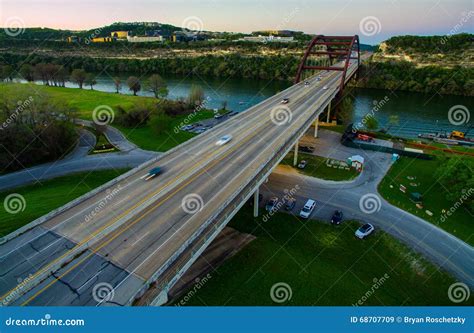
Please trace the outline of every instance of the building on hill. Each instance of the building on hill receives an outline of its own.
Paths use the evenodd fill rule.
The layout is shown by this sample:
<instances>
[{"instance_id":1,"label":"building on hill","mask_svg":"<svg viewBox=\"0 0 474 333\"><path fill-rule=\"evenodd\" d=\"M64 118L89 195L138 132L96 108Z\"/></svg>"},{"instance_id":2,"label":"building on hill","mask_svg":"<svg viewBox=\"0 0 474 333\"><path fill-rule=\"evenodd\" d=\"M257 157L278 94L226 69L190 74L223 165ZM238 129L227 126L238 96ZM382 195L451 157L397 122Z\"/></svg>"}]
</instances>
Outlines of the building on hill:
<instances>
[{"instance_id":1,"label":"building on hill","mask_svg":"<svg viewBox=\"0 0 474 333\"><path fill-rule=\"evenodd\" d=\"M96 37L91 39L91 42L96 43L103 43L112 42L116 39L112 37Z\"/></svg>"},{"instance_id":2,"label":"building on hill","mask_svg":"<svg viewBox=\"0 0 474 333\"><path fill-rule=\"evenodd\" d=\"M112 31L111 33L111 37L117 39L127 39L128 35L129 37L129 32L127 31Z\"/></svg>"},{"instance_id":3,"label":"building on hill","mask_svg":"<svg viewBox=\"0 0 474 333\"><path fill-rule=\"evenodd\" d=\"M127 39L128 42L133 43L137 43L156 42L163 42L163 37L161 36L132 36L134 37L128 36Z\"/></svg>"},{"instance_id":4,"label":"building on hill","mask_svg":"<svg viewBox=\"0 0 474 333\"><path fill-rule=\"evenodd\" d=\"M285 43L294 42L294 37L288 37L274 36L272 35L268 36L264 36L260 35L258 36L248 36L241 38L240 37L237 41L253 42L260 43L272 43L276 42Z\"/></svg>"}]
</instances>

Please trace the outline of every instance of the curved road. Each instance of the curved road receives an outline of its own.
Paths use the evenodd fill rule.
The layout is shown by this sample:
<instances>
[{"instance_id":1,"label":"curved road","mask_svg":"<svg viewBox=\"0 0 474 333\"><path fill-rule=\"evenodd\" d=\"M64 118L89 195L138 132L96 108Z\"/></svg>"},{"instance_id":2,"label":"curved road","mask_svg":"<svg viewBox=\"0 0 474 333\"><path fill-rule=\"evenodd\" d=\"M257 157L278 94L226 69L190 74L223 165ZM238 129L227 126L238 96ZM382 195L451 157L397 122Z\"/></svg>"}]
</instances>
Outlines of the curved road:
<instances>
[{"instance_id":1,"label":"curved road","mask_svg":"<svg viewBox=\"0 0 474 333\"><path fill-rule=\"evenodd\" d=\"M80 136L77 144L73 151L64 158L56 161L43 164L4 175L0 177L0 191L6 190L25 185L39 182L73 173L95 170L115 169L124 168L133 168L159 155L160 153L139 149L136 145L128 141L122 133L116 129L110 126L106 126L105 134L109 141L121 151L119 152L90 155L87 153L95 146L96 140L95 136L89 131L84 129L80 129ZM85 126L93 126L91 121L80 120L76 122Z\"/></svg>"},{"instance_id":2,"label":"curved road","mask_svg":"<svg viewBox=\"0 0 474 333\"><path fill-rule=\"evenodd\" d=\"M318 201L317 208L311 216L321 220L328 221L336 209L343 210L346 219L354 219L373 224L376 228L380 228L397 238L418 252L423 254L436 264L450 272L461 281L474 288L474 249L468 244L430 223L392 205L378 195L377 186L390 167L390 154L367 151L361 151L343 146L339 142L339 134L327 131L321 131L322 138L316 141L318 155L340 159L344 159L356 153L365 157L366 163L364 170L361 175L352 182L340 183L321 180L311 177L301 175L295 172L288 172L288 168L279 167L271 176L268 183L262 186L262 192L269 195L282 196L282 190L293 188L298 184L300 188L296 194L297 204L293 213L298 214L306 198L312 198ZM364 213L359 206L362 197L367 194L374 195L380 199L379 209L372 213ZM302 141L310 139L306 136Z\"/></svg>"}]
</instances>

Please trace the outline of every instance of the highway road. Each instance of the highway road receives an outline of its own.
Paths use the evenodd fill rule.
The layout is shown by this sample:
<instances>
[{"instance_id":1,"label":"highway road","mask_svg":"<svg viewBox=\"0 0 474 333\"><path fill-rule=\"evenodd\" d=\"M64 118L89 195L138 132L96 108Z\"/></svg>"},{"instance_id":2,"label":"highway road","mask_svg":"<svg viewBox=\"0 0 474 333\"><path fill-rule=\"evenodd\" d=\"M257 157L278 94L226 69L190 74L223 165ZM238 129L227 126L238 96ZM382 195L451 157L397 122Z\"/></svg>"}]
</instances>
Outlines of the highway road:
<instances>
[{"instance_id":1,"label":"highway road","mask_svg":"<svg viewBox=\"0 0 474 333\"><path fill-rule=\"evenodd\" d=\"M311 118L320 104L325 104L338 87L341 73L327 72L319 83L313 76L308 87L302 83L295 85L249 109L243 113L158 158L153 164L42 224L0 246L0 293L4 303L15 305L95 305L106 302L97 301L95 294L97 285L106 284L114 287L113 296L106 299L108 304L128 305L144 284L181 246L204 222L208 220L245 181L249 181L252 174L294 134L293 128L299 128ZM290 99L288 107L291 111L291 120L288 124L277 125L270 115L284 97ZM155 179L144 181L141 177L153 166L164 167L164 173ZM189 212L195 207L182 208L189 195L195 198L199 209L195 212ZM224 146L216 146L215 142L225 134L231 134L234 139ZM355 65L351 65L351 71L355 70ZM330 89L323 89L326 84Z\"/></svg>"}]
</instances>

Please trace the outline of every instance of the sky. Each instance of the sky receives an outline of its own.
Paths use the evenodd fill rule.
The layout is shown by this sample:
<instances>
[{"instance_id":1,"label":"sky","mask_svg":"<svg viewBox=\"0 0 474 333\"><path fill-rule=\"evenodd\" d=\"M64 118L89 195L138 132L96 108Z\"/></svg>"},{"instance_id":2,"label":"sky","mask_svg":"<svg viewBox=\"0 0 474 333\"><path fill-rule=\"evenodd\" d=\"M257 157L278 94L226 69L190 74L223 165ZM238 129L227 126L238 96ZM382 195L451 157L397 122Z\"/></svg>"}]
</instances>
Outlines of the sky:
<instances>
[{"instance_id":1,"label":"sky","mask_svg":"<svg viewBox=\"0 0 474 333\"><path fill-rule=\"evenodd\" d=\"M330 35L343 34L359 34L362 43L375 44L394 35L435 35L474 31L474 0L468 0L284 0L117 0L0 0L0 26L19 25L23 27L45 27L76 30L96 28L116 22L138 22L145 21L165 23L181 26L197 27L202 30L215 31L249 32L257 30L279 29L297 30L306 32Z\"/></svg>"}]
</instances>

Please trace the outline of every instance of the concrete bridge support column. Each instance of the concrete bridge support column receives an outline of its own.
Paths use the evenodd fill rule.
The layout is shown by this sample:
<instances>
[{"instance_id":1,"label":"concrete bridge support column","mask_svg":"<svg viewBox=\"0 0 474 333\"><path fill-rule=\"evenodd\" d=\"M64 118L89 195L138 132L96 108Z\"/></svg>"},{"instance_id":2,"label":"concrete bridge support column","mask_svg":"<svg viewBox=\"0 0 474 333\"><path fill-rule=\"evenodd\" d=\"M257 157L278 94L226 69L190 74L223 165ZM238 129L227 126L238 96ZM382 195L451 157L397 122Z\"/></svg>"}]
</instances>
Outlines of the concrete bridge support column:
<instances>
[{"instance_id":1,"label":"concrete bridge support column","mask_svg":"<svg viewBox=\"0 0 474 333\"><path fill-rule=\"evenodd\" d=\"M314 137L316 138L318 135L319 119L317 118L314 123Z\"/></svg>"},{"instance_id":2,"label":"concrete bridge support column","mask_svg":"<svg viewBox=\"0 0 474 333\"><path fill-rule=\"evenodd\" d=\"M329 125L330 120L331 104L331 100L328 105L327 116L327 122Z\"/></svg>"},{"instance_id":3,"label":"concrete bridge support column","mask_svg":"<svg viewBox=\"0 0 474 333\"><path fill-rule=\"evenodd\" d=\"M254 203L253 201L254 209L254 217L258 217L259 213L259 188L257 188L254 193Z\"/></svg>"},{"instance_id":4,"label":"concrete bridge support column","mask_svg":"<svg viewBox=\"0 0 474 333\"><path fill-rule=\"evenodd\" d=\"M296 166L297 165L298 157L298 147L299 145L298 140L295 145L294 157L293 166Z\"/></svg>"}]
</instances>

